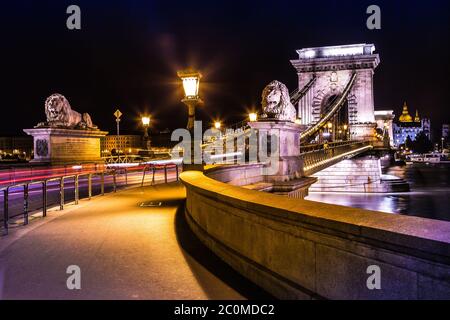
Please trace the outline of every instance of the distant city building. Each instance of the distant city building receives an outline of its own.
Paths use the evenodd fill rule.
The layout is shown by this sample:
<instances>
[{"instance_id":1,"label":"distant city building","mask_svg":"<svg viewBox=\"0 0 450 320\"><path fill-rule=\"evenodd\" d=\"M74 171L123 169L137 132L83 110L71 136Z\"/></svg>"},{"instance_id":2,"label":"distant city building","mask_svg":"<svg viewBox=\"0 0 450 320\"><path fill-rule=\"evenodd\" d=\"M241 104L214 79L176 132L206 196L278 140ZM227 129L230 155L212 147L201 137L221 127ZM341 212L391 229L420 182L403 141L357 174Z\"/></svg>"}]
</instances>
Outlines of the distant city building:
<instances>
[{"instance_id":1,"label":"distant city building","mask_svg":"<svg viewBox=\"0 0 450 320\"><path fill-rule=\"evenodd\" d=\"M33 153L33 138L24 136L25 137L0 137L0 157L11 156L17 155L21 158L25 158L30 159Z\"/></svg>"},{"instance_id":2,"label":"distant city building","mask_svg":"<svg viewBox=\"0 0 450 320\"><path fill-rule=\"evenodd\" d=\"M430 141L432 140L431 133L431 123L430 119L426 118L422 118L421 122L422 124L422 129L423 131Z\"/></svg>"},{"instance_id":3,"label":"distant city building","mask_svg":"<svg viewBox=\"0 0 450 320\"><path fill-rule=\"evenodd\" d=\"M101 149L102 155L109 155L113 151L122 150L120 151L126 154L136 154L140 148L142 150L143 143L142 136L138 135L108 135L101 139Z\"/></svg>"},{"instance_id":4,"label":"distant city building","mask_svg":"<svg viewBox=\"0 0 450 320\"><path fill-rule=\"evenodd\" d=\"M389 136L390 143L390 146L394 146L394 130L393 121L395 117L394 111L392 110L376 110L378 111L374 111L375 120L377 124L377 128L381 129L384 133L386 129Z\"/></svg>"},{"instance_id":5,"label":"distant city building","mask_svg":"<svg viewBox=\"0 0 450 320\"><path fill-rule=\"evenodd\" d=\"M415 140L417 134L423 131L431 141L431 125L430 120L426 118L420 119L419 114L417 110L414 118L409 114L408 107L405 101L403 107L402 114L400 115L398 123L394 123L394 128L393 132L394 138L394 146L398 147L400 145L404 144L408 136L409 136L411 140Z\"/></svg>"},{"instance_id":6,"label":"distant city building","mask_svg":"<svg viewBox=\"0 0 450 320\"><path fill-rule=\"evenodd\" d=\"M449 137L449 124L443 124L442 127L442 136L445 140L446 139Z\"/></svg>"}]
</instances>

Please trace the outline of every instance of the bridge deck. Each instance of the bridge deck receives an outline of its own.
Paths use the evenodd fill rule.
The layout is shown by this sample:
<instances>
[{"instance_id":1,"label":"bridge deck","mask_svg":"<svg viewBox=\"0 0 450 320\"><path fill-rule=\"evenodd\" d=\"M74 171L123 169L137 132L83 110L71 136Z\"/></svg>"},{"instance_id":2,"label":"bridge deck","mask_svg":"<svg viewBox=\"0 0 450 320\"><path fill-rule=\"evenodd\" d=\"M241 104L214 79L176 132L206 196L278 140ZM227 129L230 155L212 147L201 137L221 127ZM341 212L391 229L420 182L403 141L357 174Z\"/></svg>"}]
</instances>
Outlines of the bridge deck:
<instances>
[{"instance_id":1,"label":"bridge deck","mask_svg":"<svg viewBox=\"0 0 450 320\"><path fill-rule=\"evenodd\" d=\"M222 262L196 239L185 222L183 212L179 209L185 197L184 188L177 183L143 188L137 188L84 201L63 212L57 211L51 212L49 218L32 222L29 226L13 229L10 235L0 240L0 299L24 298L39 299L234 299L267 297L267 295L240 276ZM66 286L66 268L70 265L78 265L81 269L81 290L68 290ZM162 207L140 207L141 202L162 201Z\"/></svg>"}]
</instances>

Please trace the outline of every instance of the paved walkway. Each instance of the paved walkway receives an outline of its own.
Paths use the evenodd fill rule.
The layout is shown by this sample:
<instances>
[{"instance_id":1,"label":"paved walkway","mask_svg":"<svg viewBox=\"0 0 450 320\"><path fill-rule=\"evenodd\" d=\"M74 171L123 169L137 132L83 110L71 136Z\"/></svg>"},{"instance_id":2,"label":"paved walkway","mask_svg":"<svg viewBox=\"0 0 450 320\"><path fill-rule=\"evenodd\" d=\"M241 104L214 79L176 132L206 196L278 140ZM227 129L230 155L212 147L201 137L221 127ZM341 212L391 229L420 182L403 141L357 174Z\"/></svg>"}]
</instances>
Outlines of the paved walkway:
<instances>
[{"instance_id":1,"label":"paved walkway","mask_svg":"<svg viewBox=\"0 0 450 320\"><path fill-rule=\"evenodd\" d=\"M185 196L184 188L176 182L166 185L132 189L80 202L80 206L72 206L63 212L53 211L48 218L32 222L29 226L16 228L10 235L0 240L0 299L223 299L268 298L266 294L238 275L202 245L189 229L180 206ZM67 277L66 270L69 265L78 265L81 270L81 290L68 290L66 284ZM147 201L162 201L162 206L141 208L140 204Z\"/></svg>"}]
</instances>

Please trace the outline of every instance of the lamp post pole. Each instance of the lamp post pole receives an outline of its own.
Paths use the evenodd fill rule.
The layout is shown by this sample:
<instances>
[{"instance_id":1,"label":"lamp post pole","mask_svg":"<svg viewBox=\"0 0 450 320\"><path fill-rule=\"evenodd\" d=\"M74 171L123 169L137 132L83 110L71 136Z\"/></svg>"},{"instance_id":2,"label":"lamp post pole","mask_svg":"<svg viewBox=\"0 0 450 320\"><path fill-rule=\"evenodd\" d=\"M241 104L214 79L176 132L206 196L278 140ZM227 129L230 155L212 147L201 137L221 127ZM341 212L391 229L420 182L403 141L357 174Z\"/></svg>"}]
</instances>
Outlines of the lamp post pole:
<instances>
[{"instance_id":1,"label":"lamp post pole","mask_svg":"<svg viewBox=\"0 0 450 320\"><path fill-rule=\"evenodd\" d=\"M191 153L190 160L190 164L186 165L185 163L183 164L184 168L183 170L198 170L202 168L202 164L195 164L195 150L196 144L201 144L201 141L195 141L194 127L195 123L195 110L196 106L202 103L202 101L199 96L199 86L201 75L199 72L192 70L187 70L183 71L179 71L177 74L182 81L184 91L185 95L182 101L188 108L188 117L187 128L191 134L190 153Z\"/></svg>"},{"instance_id":2,"label":"lamp post pole","mask_svg":"<svg viewBox=\"0 0 450 320\"><path fill-rule=\"evenodd\" d=\"M150 117L148 116L146 116L141 118L144 130L144 138L143 136L144 144L144 149L147 150L150 148L150 142L151 144L149 133L148 135L148 130L150 123Z\"/></svg>"},{"instance_id":3,"label":"lamp post pole","mask_svg":"<svg viewBox=\"0 0 450 320\"><path fill-rule=\"evenodd\" d=\"M187 128L188 130L193 132L194 128L195 118L195 108L198 102L194 100L188 99L183 99L182 102L185 103L188 108L188 119Z\"/></svg>"},{"instance_id":4,"label":"lamp post pole","mask_svg":"<svg viewBox=\"0 0 450 320\"><path fill-rule=\"evenodd\" d=\"M120 156L120 122L122 114L122 113L118 108L114 114L115 118L116 116L117 134L117 141L116 145L117 151L117 155Z\"/></svg>"}]
</instances>

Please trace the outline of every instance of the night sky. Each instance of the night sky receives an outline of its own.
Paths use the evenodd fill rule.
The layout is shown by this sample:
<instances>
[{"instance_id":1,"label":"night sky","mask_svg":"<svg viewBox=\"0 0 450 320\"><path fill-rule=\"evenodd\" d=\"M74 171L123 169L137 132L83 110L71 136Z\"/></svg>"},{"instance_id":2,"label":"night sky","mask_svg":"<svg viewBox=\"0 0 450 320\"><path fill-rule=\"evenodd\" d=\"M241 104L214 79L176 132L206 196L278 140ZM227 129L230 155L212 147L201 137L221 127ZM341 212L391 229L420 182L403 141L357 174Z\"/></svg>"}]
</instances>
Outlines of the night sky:
<instances>
[{"instance_id":1,"label":"night sky","mask_svg":"<svg viewBox=\"0 0 450 320\"><path fill-rule=\"evenodd\" d=\"M114 112L118 107L125 114L121 126L123 132L131 133L139 131L138 120L141 113L152 113L154 129L185 127L187 118L186 107L181 103L182 93L175 71L189 67L198 68L204 76L200 91L205 103L197 115L207 122L219 118L229 123L242 120L248 109L259 105L261 92L264 86L273 79L281 80L292 90L296 87L297 75L289 60L297 58L295 50L306 47L360 43L374 43L382 60L375 74L375 109L393 109L399 116L404 99L408 102L412 114L417 108L422 116L431 116L433 131L440 130L441 123L450 123L450 62L450 5L448 0L408 1L280 1L220 1L132 1L78 1L31 1L16 0L1 3L1 55L2 65L1 134L18 135L22 130L45 120L44 101L51 94L57 92L66 96L75 110L90 113L95 123L102 129L115 132ZM82 31L69 31L66 27L66 8L71 4L80 5L82 13ZM366 29L366 7L371 4L380 5L382 15L382 30L373 31Z\"/></svg>"}]
</instances>

